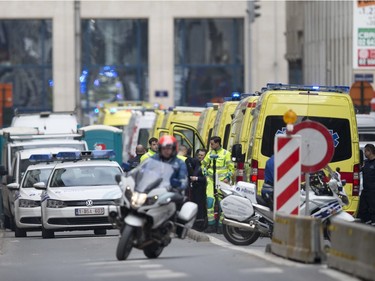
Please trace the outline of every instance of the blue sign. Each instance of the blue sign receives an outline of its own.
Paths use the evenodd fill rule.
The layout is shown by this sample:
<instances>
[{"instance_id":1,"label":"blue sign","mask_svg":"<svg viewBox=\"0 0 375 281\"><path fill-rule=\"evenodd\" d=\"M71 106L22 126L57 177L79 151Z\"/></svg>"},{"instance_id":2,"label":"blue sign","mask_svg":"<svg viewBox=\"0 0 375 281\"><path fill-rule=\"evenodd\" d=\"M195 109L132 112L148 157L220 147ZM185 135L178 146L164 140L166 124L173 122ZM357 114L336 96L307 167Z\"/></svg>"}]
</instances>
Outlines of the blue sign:
<instances>
[{"instance_id":1,"label":"blue sign","mask_svg":"<svg viewBox=\"0 0 375 281\"><path fill-rule=\"evenodd\" d=\"M357 81L365 81L371 83L375 82L374 81L374 75L372 74L355 74L354 76L354 80Z\"/></svg>"},{"instance_id":2,"label":"blue sign","mask_svg":"<svg viewBox=\"0 0 375 281\"><path fill-rule=\"evenodd\" d=\"M155 97L168 97L168 91L155 91Z\"/></svg>"}]
</instances>

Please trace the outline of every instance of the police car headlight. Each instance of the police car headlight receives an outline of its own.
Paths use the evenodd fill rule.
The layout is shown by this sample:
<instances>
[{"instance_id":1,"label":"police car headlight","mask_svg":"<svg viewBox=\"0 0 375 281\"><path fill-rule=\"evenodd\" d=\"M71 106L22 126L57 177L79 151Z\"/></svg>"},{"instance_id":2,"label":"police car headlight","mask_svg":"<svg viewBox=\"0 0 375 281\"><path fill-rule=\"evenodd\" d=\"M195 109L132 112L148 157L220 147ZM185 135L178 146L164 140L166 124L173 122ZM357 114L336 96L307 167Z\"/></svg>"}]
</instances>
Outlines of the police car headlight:
<instances>
[{"instance_id":1,"label":"police car headlight","mask_svg":"<svg viewBox=\"0 0 375 281\"><path fill-rule=\"evenodd\" d=\"M145 193L143 193L133 192L131 199L131 204L132 208L136 208L135 209L140 207L145 203L147 198L147 194Z\"/></svg>"},{"instance_id":2,"label":"police car headlight","mask_svg":"<svg viewBox=\"0 0 375 281\"><path fill-rule=\"evenodd\" d=\"M61 208L66 207L66 204L62 201L58 200L48 199L47 202L47 207L50 208Z\"/></svg>"},{"instance_id":3,"label":"police car headlight","mask_svg":"<svg viewBox=\"0 0 375 281\"><path fill-rule=\"evenodd\" d=\"M38 201L24 199L20 199L19 202L19 207L24 208L31 208L40 206L40 202Z\"/></svg>"}]
</instances>

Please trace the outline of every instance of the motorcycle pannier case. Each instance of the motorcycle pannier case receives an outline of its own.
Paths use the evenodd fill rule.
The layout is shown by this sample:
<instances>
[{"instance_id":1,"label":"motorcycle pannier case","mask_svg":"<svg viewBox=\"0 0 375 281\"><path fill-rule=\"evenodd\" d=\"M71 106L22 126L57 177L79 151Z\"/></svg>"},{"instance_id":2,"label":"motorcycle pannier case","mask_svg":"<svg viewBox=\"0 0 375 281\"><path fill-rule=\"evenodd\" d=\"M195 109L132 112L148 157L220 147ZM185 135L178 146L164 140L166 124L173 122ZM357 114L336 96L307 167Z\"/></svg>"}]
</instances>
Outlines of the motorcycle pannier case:
<instances>
[{"instance_id":1,"label":"motorcycle pannier case","mask_svg":"<svg viewBox=\"0 0 375 281\"><path fill-rule=\"evenodd\" d=\"M249 218L254 214L254 210L250 200L249 199L238 196L229 196L224 198L221 202L221 207L224 213L225 218L228 218L233 219L239 221L245 221Z\"/></svg>"},{"instance_id":2,"label":"motorcycle pannier case","mask_svg":"<svg viewBox=\"0 0 375 281\"><path fill-rule=\"evenodd\" d=\"M186 237L188 229L190 229L193 225L195 221L198 209L198 205L192 202L185 202L180 211L179 212L177 222L176 235L177 233L178 237L183 239Z\"/></svg>"}]
</instances>

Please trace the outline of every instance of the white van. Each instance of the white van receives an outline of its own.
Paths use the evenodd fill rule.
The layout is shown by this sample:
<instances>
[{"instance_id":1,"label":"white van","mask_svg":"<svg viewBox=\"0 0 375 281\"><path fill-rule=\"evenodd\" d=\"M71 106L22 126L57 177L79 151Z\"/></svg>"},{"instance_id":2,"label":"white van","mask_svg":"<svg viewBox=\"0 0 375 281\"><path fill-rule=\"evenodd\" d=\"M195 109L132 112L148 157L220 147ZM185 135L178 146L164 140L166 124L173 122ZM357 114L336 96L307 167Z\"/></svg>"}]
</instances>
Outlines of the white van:
<instances>
[{"instance_id":1,"label":"white van","mask_svg":"<svg viewBox=\"0 0 375 281\"><path fill-rule=\"evenodd\" d=\"M148 141L150 137L150 131L153 127L156 116L156 113L153 111L133 111L132 116L130 120L128 125L124 128L123 135L123 162L126 163L131 158L135 156L135 150L137 145L142 144L147 150L148 145Z\"/></svg>"},{"instance_id":2,"label":"white van","mask_svg":"<svg viewBox=\"0 0 375 281\"><path fill-rule=\"evenodd\" d=\"M11 127L26 127L37 128L40 134L69 134L76 133L79 125L76 116L73 112L40 112L42 113L22 114L16 114L12 120Z\"/></svg>"}]
</instances>

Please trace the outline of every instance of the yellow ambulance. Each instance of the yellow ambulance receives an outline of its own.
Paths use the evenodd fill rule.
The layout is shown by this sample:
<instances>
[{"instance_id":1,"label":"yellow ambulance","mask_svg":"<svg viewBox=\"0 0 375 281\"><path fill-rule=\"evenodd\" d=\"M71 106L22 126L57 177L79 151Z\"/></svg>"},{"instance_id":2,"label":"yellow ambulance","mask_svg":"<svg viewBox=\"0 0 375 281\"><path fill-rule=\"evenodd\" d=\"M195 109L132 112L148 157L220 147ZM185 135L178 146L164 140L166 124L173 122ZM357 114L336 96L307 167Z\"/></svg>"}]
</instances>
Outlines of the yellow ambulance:
<instances>
[{"instance_id":1,"label":"yellow ambulance","mask_svg":"<svg viewBox=\"0 0 375 281\"><path fill-rule=\"evenodd\" d=\"M298 117L296 124L306 120L316 121L324 125L329 131L332 136L334 144L334 155L329 165L333 169L340 168L341 177L346 180L345 190L350 199L350 204L344 209L351 213L355 213L358 203L358 198L360 186L359 176L360 170L360 161L359 144L355 110L351 99L348 93L349 87L331 86L306 86L275 84L268 84L262 93L257 102L253 115L254 119L251 128L250 136L251 136L246 157L251 167L249 177L251 182L257 184L258 193L263 185L264 179L264 171L266 162L273 153L274 139L276 134L283 133L286 129L286 125L283 120L284 113L290 109L294 111Z\"/></svg>"},{"instance_id":2,"label":"yellow ambulance","mask_svg":"<svg viewBox=\"0 0 375 281\"><path fill-rule=\"evenodd\" d=\"M98 118L97 119L96 124L100 124L117 127L117 128L122 129L128 124L130 119L132 115L132 110L141 110L145 108L153 108L153 105L147 102L139 101L125 101L123 102L119 102L105 103L97 106L95 110L98 114Z\"/></svg>"},{"instance_id":3,"label":"yellow ambulance","mask_svg":"<svg viewBox=\"0 0 375 281\"><path fill-rule=\"evenodd\" d=\"M245 176L249 173L244 172L249 170L249 165L245 162L247 150L248 150L250 139L250 132L251 126L253 122L253 117L252 112L255 108L259 95L254 94L245 98L240 101L235 110L234 115L231 126L231 131L228 146L228 150L231 150L234 144L241 144L241 152L242 156L237 160L236 165L236 174L234 178L235 182L240 181L246 181L250 180Z\"/></svg>"}]
</instances>

